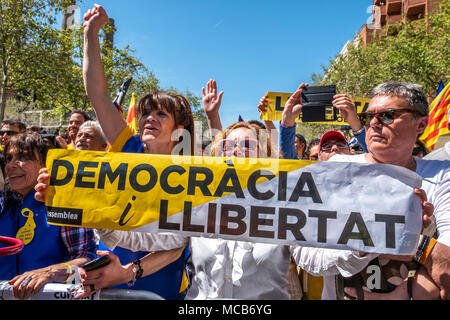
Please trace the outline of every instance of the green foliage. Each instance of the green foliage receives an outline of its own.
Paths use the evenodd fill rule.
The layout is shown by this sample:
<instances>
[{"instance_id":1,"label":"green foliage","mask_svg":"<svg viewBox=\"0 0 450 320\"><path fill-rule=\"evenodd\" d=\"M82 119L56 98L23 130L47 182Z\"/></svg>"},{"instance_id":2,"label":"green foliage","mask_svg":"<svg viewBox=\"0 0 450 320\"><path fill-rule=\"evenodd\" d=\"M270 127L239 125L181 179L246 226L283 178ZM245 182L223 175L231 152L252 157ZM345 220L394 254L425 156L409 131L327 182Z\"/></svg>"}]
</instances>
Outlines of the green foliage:
<instances>
[{"instance_id":1,"label":"green foliage","mask_svg":"<svg viewBox=\"0 0 450 320\"><path fill-rule=\"evenodd\" d=\"M352 96L368 96L373 88L379 84L389 81L407 81L421 84L424 90L430 97L434 97L438 83L441 77L446 84L450 79L449 69L450 65L450 0L442 0L439 11L423 19L414 21L404 21L394 26L379 31L375 41L363 47L359 38L349 45L347 54L343 56L337 56L335 60L330 61L330 65L324 68L324 76L315 74L311 77L316 84L335 84L339 93L346 93ZM392 36L385 36L391 33L397 34Z\"/></svg>"},{"instance_id":2,"label":"green foliage","mask_svg":"<svg viewBox=\"0 0 450 320\"><path fill-rule=\"evenodd\" d=\"M65 6L73 2L69 0L2 0L0 9L0 122L4 117L8 93L17 93L19 99L18 103L8 102L9 107L13 109L13 114L20 114L26 111L37 110L49 110L51 116L57 119L64 118L71 111L77 109L92 111L89 101L86 97L82 75L83 41L83 28L69 28L65 30L56 29L55 25L57 16L61 16ZM113 100L124 80L133 77L133 81L123 102L126 111L133 91L137 100L151 90L160 89L158 80L139 59L134 56L134 52L128 45L121 49L113 47L103 39L105 30L111 27L107 26L101 34L102 48L102 55L109 91ZM197 114L200 98L187 91L186 96Z\"/></svg>"}]
</instances>

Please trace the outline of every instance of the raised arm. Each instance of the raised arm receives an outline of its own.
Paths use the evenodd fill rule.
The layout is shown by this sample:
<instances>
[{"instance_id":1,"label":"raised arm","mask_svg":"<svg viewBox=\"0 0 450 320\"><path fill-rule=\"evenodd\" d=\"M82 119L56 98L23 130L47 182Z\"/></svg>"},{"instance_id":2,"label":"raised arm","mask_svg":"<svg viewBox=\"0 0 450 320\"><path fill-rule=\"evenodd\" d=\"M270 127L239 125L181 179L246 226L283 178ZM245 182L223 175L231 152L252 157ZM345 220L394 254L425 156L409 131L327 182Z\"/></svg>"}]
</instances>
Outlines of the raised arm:
<instances>
[{"instance_id":1,"label":"raised arm","mask_svg":"<svg viewBox=\"0 0 450 320\"><path fill-rule=\"evenodd\" d=\"M125 127L126 122L111 101L107 87L107 83L100 53L99 31L108 21L108 16L105 10L102 6L96 4L93 9L88 10L84 16L84 47L83 70L83 76L86 93L96 113L99 122L108 140L112 145Z\"/></svg>"},{"instance_id":2,"label":"raised arm","mask_svg":"<svg viewBox=\"0 0 450 320\"><path fill-rule=\"evenodd\" d=\"M348 95L344 94L338 94L334 96L333 105L335 107L338 109L345 122L347 122L351 127L354 135L365 152L367 152L367 147L365 141L365 131L363 126L358 118L354 101Z\"/></svg>"},{"instance_id":3,"label":"raised arm","mask_svg":"<svg viewBox=\"0 0 450 320\"><path fill-rule=\"evenodd\" d=\"M219 114L219 111L223 94L225 92L221 91L218 95L217 92L217 85L215 80L212 79L208 81L206 88L202 87L202 100L204 108L206 114L209 127L211 131L211 139L213 140L218 133L222 131L222 126Z\"/></svg>"}]
</instances>

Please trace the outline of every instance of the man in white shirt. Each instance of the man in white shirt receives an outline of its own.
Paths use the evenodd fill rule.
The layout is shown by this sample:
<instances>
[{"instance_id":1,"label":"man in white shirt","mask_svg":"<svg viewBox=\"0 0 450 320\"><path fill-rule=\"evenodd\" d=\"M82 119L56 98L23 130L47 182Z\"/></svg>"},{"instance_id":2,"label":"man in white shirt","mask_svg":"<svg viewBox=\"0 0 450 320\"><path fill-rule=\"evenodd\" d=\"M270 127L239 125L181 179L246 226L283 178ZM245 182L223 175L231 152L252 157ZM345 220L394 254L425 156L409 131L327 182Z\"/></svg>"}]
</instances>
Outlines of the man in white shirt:
<instances>
[{"instance_id":1,"label":"man in white shirt","mask_svg":"<svg viewBox=\"0 0 450 320\"><path fill-rule=\"evenodd\" d=\"M330 161L381 163L401 166L414 171L423 177L423 188L426 194L419 194L425 211L432 212L434 207L434 212L438 234L438 240L425 264L418 273L413 293L414 298L439 298L448 299L450 295L450 188L450 161L428 161L413 158L412 153L416 139L426 128L428 119L428 103L419 85L407 83L392 82L383 84L375 88L371 94L372 99L366 112L358 116L365 128L368 153L361 155L335 155ZM287 102L283 113L279 136L289 136L284 131L292 129L295 120L302 108L301 91L306 84L302 84ZM324 290L321 299L336 299L336 279L332 276L324 276ZM329 258L334 251L336 262L352 256L346 251L325 249ZM318 253L317 248L306 248L303 253L313 260L325 253ZM360 271L340 270L341 277L349 277L348 273L354 275ZM362 263L366 266L370 261L362 258L355 269L361 268ZM400 295L391 298L406 298ZM352 255L357 256L358 252ZM315 275L324 275L319 273Z\"/></svg>"}]
</instances>

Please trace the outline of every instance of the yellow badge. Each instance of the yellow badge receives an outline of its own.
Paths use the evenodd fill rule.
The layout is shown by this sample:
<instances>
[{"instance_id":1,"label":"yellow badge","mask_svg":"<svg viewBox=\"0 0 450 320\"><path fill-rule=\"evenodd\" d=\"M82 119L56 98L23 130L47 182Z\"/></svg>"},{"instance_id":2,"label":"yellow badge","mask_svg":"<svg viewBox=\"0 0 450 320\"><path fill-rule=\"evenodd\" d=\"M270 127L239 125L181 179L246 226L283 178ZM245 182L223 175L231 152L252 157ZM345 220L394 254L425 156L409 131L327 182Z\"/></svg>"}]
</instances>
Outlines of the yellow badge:
<instances>
[{"instance_id":1,"label":"yellow badge","mask_svg":"<svg viewBox=\"0 0 450 320\"><path fill-rule=\"evenodd\" d=\"M23 216L27 218L27 220L24 226L18 230L17 235L16 233L16 238L22 240L26 246L28 244L33 240L34 236L34 230L36 227L36 225L33 218L34 214L30 209L26 208L24 208L21 213Z\"/></svg>"}]
</instances>

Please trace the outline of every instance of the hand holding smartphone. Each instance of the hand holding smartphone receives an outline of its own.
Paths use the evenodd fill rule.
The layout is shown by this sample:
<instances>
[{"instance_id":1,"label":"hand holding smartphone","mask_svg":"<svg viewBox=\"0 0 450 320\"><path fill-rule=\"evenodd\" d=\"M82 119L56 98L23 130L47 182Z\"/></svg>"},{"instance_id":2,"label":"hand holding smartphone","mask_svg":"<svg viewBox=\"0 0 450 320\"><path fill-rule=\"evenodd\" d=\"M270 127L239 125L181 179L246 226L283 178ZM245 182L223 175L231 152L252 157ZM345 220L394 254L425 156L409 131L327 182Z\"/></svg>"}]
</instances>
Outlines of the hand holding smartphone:
<instances>
[{"instance_id":1,"label":"hand holding smartphone","mask_svg":"<svg viewBox=\"0 0 450 320\"><path fill-rule=\"evenodd\" d=\"M109 255L105 255L93 260L86 263L81 266L85 271L92 271L98 269L107 265L110 263L110 259Z\"/></svg>"}]
</instances>

